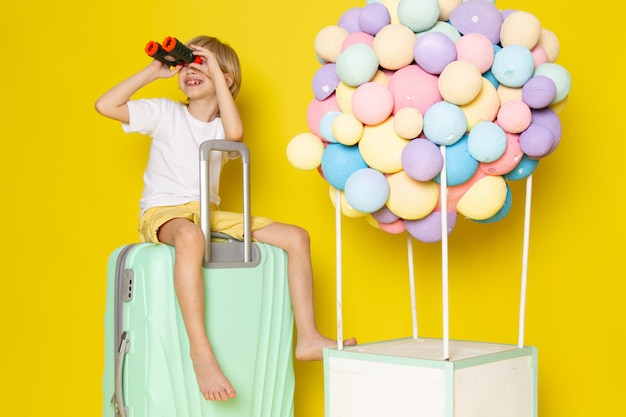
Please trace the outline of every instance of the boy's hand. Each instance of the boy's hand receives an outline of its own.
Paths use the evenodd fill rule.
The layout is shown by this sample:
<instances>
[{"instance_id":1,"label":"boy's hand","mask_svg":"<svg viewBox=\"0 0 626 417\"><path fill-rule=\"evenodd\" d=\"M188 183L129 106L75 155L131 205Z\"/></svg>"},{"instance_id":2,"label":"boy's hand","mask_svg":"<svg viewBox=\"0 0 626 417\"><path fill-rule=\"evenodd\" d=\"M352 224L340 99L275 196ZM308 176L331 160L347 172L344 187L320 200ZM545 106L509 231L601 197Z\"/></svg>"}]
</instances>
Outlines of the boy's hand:
<instances>
[{"instance_id":1,"label":"boy's hand","mask_svg":"<svg viewBox=\"0 0 626 417\"><path fill-rule=\"evenodd\" d=\"M180 72L182 65L178 65L172 68L168 65L161 62L155 59L154 59L149 66L150 70L152 70L157 78L172 78Z\"/></svg>"},{"instance_id":2,"label":"boy's hand","mask_svg":"<svg viewBox=\"0 0 626 417\"><path fill-rule=\"evenodd\" d=\"M200 56L202 59L202 64L192 63L188 64L190 68L196 69L200 71L209 77L213 79L215 74L224 75L213 53L206 49L193 44L189 46L196 56Z\"/></svg>"}]
</instances>

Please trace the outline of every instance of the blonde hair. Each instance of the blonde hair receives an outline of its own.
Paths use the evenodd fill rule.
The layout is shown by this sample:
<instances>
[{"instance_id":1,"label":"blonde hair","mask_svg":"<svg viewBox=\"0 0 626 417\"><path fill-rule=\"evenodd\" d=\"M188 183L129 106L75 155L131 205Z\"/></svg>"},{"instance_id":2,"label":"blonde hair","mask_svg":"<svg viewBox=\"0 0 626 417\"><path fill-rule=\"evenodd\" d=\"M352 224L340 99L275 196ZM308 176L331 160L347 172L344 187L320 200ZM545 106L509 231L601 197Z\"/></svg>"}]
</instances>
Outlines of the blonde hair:
<instances>
[{"instance_id":1,"label":"blonde hair","mask_svg":"<svg viewBox=\"0 0 626 417\"><path fill-rule=\"evenodd\" d=\"M201 35L203 36L197 36L189 40L186 44L188 46L192 44L205 48L212 52L215 56L220 67L223 73L228 74L232 77L232 84L229 88L233 97L236 98L239 92L241 84L241 69L238 56L233 48L214 37L207 36Z\"/></svg>"}]
</instances>

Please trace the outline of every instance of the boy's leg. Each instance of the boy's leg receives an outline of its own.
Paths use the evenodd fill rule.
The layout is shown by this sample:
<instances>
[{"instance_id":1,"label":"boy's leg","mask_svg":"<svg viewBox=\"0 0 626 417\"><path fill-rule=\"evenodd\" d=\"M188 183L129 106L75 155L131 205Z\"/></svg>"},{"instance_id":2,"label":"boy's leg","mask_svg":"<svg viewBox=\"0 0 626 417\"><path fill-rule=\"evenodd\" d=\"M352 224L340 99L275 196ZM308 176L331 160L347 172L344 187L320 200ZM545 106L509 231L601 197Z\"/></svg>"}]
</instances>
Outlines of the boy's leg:
<instances>
[{"instance_id":1,"label":"boy's leg","mask_svg":"<svg viewBox=\"0 0 626 417\"><path fill-rule=\"evenodd\" d=\"M274 222L260 229L253 231L252 236L260 242L267 243L281 248L287 252L288 258L288 280L293 309L297 335L297 344L295 354L297 359L305 361L312 360L321 360L323 356L323 348L330 347L337 347L337 342L320 334L316 324L314 308L313 283L313 275L310 251L310 239L307 231L300 227L288 224ZM355 345L357 341L353 338L345 341L344 345Z\"/></svg>"},{"instance_id":2,"label":"boy's leg","mask_svg":"<svg viewBox=\"0 0 626 417\"><path fill-rule=\"evenodd\" d=\"M204 397L208 400L225 400L236 397L236 392L222 371L213 353L211 344L206 333L205 319L204 286L202 271L202 263L204 252L204 237L201 229L191 221L180 218L175 218L167 222L160 227L158 234L159 241L174 246L175 250L174 284L182 315L190 344L190 354L200 389Z\"/></svg>"}]
</instances>

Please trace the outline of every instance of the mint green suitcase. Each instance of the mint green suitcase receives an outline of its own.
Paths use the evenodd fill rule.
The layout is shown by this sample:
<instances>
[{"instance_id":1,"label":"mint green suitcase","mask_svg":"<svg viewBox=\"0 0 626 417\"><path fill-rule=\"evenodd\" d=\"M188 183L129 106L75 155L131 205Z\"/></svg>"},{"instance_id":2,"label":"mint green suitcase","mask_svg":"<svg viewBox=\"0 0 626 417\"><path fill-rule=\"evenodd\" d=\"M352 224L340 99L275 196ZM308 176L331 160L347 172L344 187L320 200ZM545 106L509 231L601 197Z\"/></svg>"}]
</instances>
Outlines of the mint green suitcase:
<instances>
[{"instance_id":1,"label":"mint green suitcase","mask_svg":"<svg viewBox=\"0 0 626 417\"><path fill-rule=\"evenodd\" d=\"M126 245L115 250L109 257L105 322L105 364L103 380L104 407L102 416L142 417L292 417L294 413L293 400L295 386L292 355L293 317L287 281L287 257L285 252L273 246L250 241L249 154L244 145L231 142L209 141L202 145L200 159L203 182L207 172L208 155L211 150L237 151L241 154L244 171L244 209L246 234L243 242L227 239L214 240L206 249L204 270L207 330L220 365L238 392L237 398L223 402L208 402L200 395L189 354L188 341L174 290L173 275L174 250L171 246L146 243ZM201 206L207 207L208 194L202 185ZM209 222L202 209L203 225ZM211 232L203 229L207 237Z\"/></svg>"}]
</instances>

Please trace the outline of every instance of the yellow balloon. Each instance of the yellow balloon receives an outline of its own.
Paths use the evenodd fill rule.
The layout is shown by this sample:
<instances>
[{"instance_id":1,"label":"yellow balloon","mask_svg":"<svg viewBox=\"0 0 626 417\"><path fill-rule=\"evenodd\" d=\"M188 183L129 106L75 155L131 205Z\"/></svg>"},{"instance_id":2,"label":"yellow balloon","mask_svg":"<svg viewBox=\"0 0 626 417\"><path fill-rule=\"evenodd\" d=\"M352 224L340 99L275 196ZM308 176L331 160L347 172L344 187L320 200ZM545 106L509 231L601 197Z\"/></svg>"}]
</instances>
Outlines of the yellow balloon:
<instances>
[{"instance_id":1,"label":"yellow balloon","mask_svg":"<svg viewBox=\"0 0 626 417\"><path fill-rule=\"evenodd\" d=\"M482 87L480 92L474 100L468 104L461 106L460 107L467 119L467 127L468 131L472 129L477 124L484 121L494 121L500 106L500 99L496 89L490 81L483 77L482 78Z\"/></svg>"},{"instance_id":2,"label":"yellow balloon","mask_svg":"<svg viewBox=\"0 0 626 417\"><path fill-rule=\"evenodd\" d=\"M347 201L345 197L345 193L342 191L340 191L340 196L341 212L344 216L352 218L357 218L364 217L368 215L368 213L364 213L357 210L352 207ZM329 188L329 194L332 204L336 209L336 201L337 189L331 185Z\"/></svg>"},{"instance_id":3,"label":"yellow balloon","mask_svg":"<svg viewBox=\"0 0 626 417\"><path fill-rule=\"evenodd\" d=\"M353 115L349 113L341 113L336 117L331 126L332 132L337 142L349 146L353 145L359 142L363 134L364 128L363 124Z\"/></svg>"},{"instance_id":4,"label":"yellow balloon","mask_svg":"<svg viewBox=\"0 0 626 417\"><path fill-rule=\"evenodd\" d=\"M312 170L317 168L321 163L322 156L325 148L321 139L314 134L309 132L305 132L297 135L291 139L287 146L286 152L288 161L295 167L302 170Z\"/></svg>"},{"instance_id":5,"label":"yellow balloon","mask_svg":"<svg viewBox=\"0 0 626 417\"><path fill-rule=\"evenodd\" d=\"M402 138L396 133L392 116L381 124L373 126L364 126L363 134L359 142L359 149L364 161L371 167L383 173L392 173L400 171L402 168L401 157L403 149L410 141Z\"/></svg>"},{"instance_id":6,"label":"yellow balloon","mask_svg":"<svg viewBox=\"0 0 626 417\"><path fill-rule=\"evenodd\" d=\"M417 181L409 177L404 170L391 175L387 179L389 184L390 190L387 206L391 212L404 219L411 220L415 220L423 218L432 212L438 203L439 193L439 189L436 183L432 181L424 182Z\"/></svg>"},{"instance_id":7,"label":"yellow balloon","mask_svg":"<svg viewBox=\"0 0 626 417\"><path fill-rule=\"evenodd\" d=\"M352 114L352 97L356 88L348 85L342 81L340 81L335 90L336 99L339 109L344 113Z\"/></svg>"},{"instance_id":8,"label":"yellow balloon","mask_svg":"<svg viewBox=\"0 0 626 417\"><path fill-rule=\"evenodd\" d=\"M476 220L485 220L495 215L503 206L505 202L507 193L507 189L505 181L502 176L487 176L474 183L458 202L456 208L458 212L471 219Z\"/></svg>"}]
</instances>

